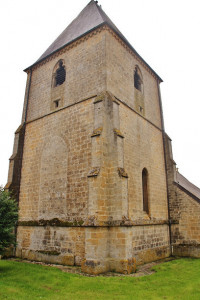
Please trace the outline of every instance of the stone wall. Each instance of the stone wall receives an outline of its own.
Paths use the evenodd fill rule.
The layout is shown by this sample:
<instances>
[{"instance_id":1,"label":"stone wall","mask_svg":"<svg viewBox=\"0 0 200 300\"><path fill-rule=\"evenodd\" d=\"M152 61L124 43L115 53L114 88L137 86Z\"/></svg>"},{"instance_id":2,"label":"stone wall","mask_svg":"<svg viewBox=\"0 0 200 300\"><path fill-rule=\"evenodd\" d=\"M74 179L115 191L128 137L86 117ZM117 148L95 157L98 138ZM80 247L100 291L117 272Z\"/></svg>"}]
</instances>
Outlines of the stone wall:
<instances>
[{"instance_id":1,"label":"stone wall","mask_svg":"<svg viewBox=\"0 0 200 300\"><path fill-rule=\"evenodd\" d=\"M114 95L119 102L119 127L124 138L123 142L124 146L123 154L124 168L128 176L128 215L130 218L149 219L159 219L168 220L167 192L164 153L160 106L159 99L158 80L136 55L135 55L118 39L110 32L106 32L107 89ZM143 211L142 196L142 171L145 167L148 171L149 183L148 191L149 195L149 204L150 210L148 215ZM143 88L142 92L138 91L134 86L134 71L136 64L140 69L142 74L143 84ZM143 111L138 110L138 102L140 97L143 102Z\"/></svg>"},{"instance_id":2,"label":"stone wall","mask_svg":"<svg viewBox=\"0 0 200 300\"><path fill-rule=\"evenodd\" d=\"M157 219L168 220L167 193L165 171L164 154L163 149L162 132L150 123L139 116L133 111L122 104L120 104L120 113L121 129L124 136L124 165L129 177L128 185L129 205L129 217L135 219ZM148 172L148 184L149 206L149 214L143 211L142 178L142 172L143 168L146 168Z\"/></svg>"},{"instance_id":3,"label":"stone wall","mask_svg":"<svg viewBox=\"0 0 200 300\"><path fill-rule=\"evenodd\" d=\"M167 193L164 154L157 77L108 30L101 30L64 49L62 52L33 68L31 80L23 155L20 195L20 215L17 238L18 246L16 255L24 258L74 265L82 265L83 271L96 274L110 270L126 273L134 271L137 264L170 256L169 243ZM61 86L53 87L52 80L57 64L61 58L66 68L66 80ZM148 171L148 190L149 212L145 212L143 206L142 171L145 167ZM133 73L136 63L140 69L143 77L143 89L142 93L134 88ZM144 110L139 109L140 104ZM57 100L59 105L55 106Z\"/></svg>"},{"instance_id":4,"label":"stone wall","mask_svg":"<svg viewBox=\"0 0 200 300\"><path fill-rule=\"evenodd\" d=\"M21 179L20 202L20 221L36 220L43 219L51 219L56 217L63 219L73 220L77 218L85 217L87 214L88 188L87 176L91 165L91 135L93 128L93 102L90 100L60 111L33 122L26 124L26 131Z\"/></svg>"},{"instance_id":5,"label":"stone wall","mask_svg":"<svg viewBox=\"0 0 200 300\"><path fill-rule=\"evenodd\" d=\"M98 94L102 91L106 89L105 54L105 33L101 32L89 39L86 39L79 43L75 43L65 49L62 54L59 54L52 59L36 68L33 69L28 107L27 121L29 121L45 115L52 111L52 101L61 98L61 104L60 108L73 104L82 100ZM54 68L60 59L64 61L66 72L66 80L63 85L53 88L52 77L53 79Z\"/></svg>"},{"instance_id":6,"label":"stone wall","mask_svg":"<svg viewBox=\"0 0 200 300\"><path fill-rule=\"evenodd\" d=\"M178 219L173 219L174 223L176 223L172 225L172 229L173 255L184 256L200 257L200 201L198 201L193 197L189 195L178 186L176 186L176 202L179 209L179 215ZM173 210L171 214L173 216Z\"/></svg>"},{"instance_id":7,"label":"stone wall","mask_svg":"<svg viewBox=\"0 0 200 300\"><path fill-rule=\"evenodd\" d=\"M72 228L56 227L48 226L44 227L32 226L18 226L18 243L16 255L18 257L25 258L30 260L43 261L49 263L57 263L67 265L80 265L85 256L85 233L84 228Z\"/></svg>"},{"instance_id":8,"label":"stone wall","mask_svg":"<svg viewBox=\"0 0 200 300\"><path fill-rule=\"evenodd\" d=\"M168 224L164 225L160 225L142 226L138 226L133 229L132 234L132 240L133 252L134 256L136 259L137 264L141 264L145 263L164 258L170 256L171 253L169 239L169 231Z\"/></svg>"},{"instance_id":9,"label":"stone wall","mask_svg":"<svg viewBox=\"0 0 200 300\"><path fill-rule=\"evenodd\" d=\"M171 147L171 141L166 134L165 138L167 165L169 198L170 210L171 227L173 252L174 255L185 256L200 257L200 199L198 198L180 185L178 183L176 179L176 174L175 163L173 159Z\"/></svg>"},{"instance_id":10,"label":"stone wall","mask_svg":"<svg viewBox=\"0 0 200 300\"><path fill-rule=\"evenodd\" d=\"M123 43L122 43L120 39L113 36L112 32L107 32L106 37L106 51L107 83L107 90L113 93L115 97L126 103L130 107L150 121L155 125L161 129L161 120L159 100L158 87L158 80L155 76L145 64ZM140 69L142 74L143 82L143 91L141 92L134 88L134 72L136 64ZM143 109L144 110L140 111L139 106L140 102Z\"/></svg>"},{"instance_id":11,"label":"stone wall","mask_svg":"<svg viewBox=\"0 0 200 300\"><path fill-rule=\"evenodd\" d=\"M71 265L81 265L84 272L96 274L111 270L116 272L120 272L125 274L130 273L135 271L136 265L164 258L170 256L170 250L168 232L168 225L158 226L159 225L150 226L90 226L86 226L81 226L69 227L47 226L18 226L18 246L16 256L32 260Z\"/></svg>"}]
</instances>

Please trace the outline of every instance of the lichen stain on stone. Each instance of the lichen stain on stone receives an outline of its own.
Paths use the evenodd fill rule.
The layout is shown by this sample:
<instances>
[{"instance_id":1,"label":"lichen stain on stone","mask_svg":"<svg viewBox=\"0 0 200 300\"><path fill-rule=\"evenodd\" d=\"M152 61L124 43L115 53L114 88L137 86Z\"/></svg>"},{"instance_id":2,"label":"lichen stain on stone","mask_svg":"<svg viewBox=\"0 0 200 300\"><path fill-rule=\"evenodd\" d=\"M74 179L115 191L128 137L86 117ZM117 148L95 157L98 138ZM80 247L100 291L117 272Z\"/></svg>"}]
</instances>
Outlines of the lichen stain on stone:
<instances>
[{"instance_id":1,"label":"lichen stain on stone","mask_svg":"<svg viewBox=\"0 0 200 300\"><path fill-rule=\"evenodd\" d=\"M103 93L101 94L95 98L94 103L94 104L102 101L105 99L105 94Z\"/></svg>"},{"instance_id":2,"label":"lichen stain on stone","mask_svg":"<svg viewBox=\"0 0 200 300\"><path fill-rule=\"evenodd\" d=\"M47 251L39 250L37 251L36 252L47 255L56 255L56 256L60 255L60 252L56 251L51 251L45 250Z\"/></svg>"},{"instance_id":3,"label":"lichen stain on stone","mask_svg":"<svg viewBox=\"0 0 200 300\"><path fill-rule=\"evenodd\" d=\"M96 129L95 129L92 134L91 137L93 137L101 135L103 129L104 128L100 127Z\"/></svg>"},{"instance_id":4,"label":"lichen stain on stone","mask_svg":"<svg viewBox=\"0 0 200 300\"><path fill-rule=\"evenodd\" d=\"M99 263L101 262L95 262L92 260L86 260L85 264L87 265L85 266L93 267L93 268L101 264Z\"/></svg>"},{"instance_id":5,"label":"lichen stain on stone","mask_svg":"<svg viewBox=\"0 0 200 300\"><path fill-rule=\"evenodd\" d=\"M66 227L71 227L76 226L74 227L81 226L84 224L84 220L81 219L72 221L67 221L59 220L58 218L54 218L54 219L47 220L41 219L42 220L25 221L20 221L18 222L18 226L49 226Z\"/></svg>"},{"instance_id":6,"label":"lichen stain on stone","mask_svg":"<svg viewBox=\"0 0 200 300\"><path fill-rule=\"evenodd\" d=\"M119 130L115 128L113 130L116 135L120 137L124 138L124 137L120 130Z\"/></svg>"},{"instance_id":7,"label":"lichen stain on stone","mask_svg":"<svg viewBox=\"0 0 200 300\"><path fill-rule=\"evenodd\" d=\"M100 171L100 167L95 167L89 172L88 177L91 177L98 176L98 175Z\"/></svg>"},{"instance_id":8,"label":"lichen stain on stone","mask_svg":"<svg viewBox=\"0 0 200 300\"><path fill-rule=\"evenodd\" d=\"M128 178L128 174L126 172L124 168L122 168L118 167L118 173L120 177L123 177Z\"/></svg>"}]
</instances>

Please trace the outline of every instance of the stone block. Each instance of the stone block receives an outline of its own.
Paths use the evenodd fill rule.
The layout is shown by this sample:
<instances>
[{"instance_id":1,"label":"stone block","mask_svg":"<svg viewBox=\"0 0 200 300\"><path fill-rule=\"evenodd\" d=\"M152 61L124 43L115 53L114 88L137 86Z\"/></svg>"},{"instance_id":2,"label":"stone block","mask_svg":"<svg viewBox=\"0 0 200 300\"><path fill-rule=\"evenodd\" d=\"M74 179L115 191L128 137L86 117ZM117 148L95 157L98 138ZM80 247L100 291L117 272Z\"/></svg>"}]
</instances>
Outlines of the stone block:
<instances>
[{"instance_id":1,"label":"stone block","mask_svg":"<svg viewBox=\"0 0 200 300\"><path fill-rule=\"evenodd\" d=\"M85 260L87 259L83 260L81 264L81 268L82 272L94 275L96 275L110 271L109 270L109 262L108 262L105 260L96 260L90 259L92 260Z\"/></svg>"}]
</instances>

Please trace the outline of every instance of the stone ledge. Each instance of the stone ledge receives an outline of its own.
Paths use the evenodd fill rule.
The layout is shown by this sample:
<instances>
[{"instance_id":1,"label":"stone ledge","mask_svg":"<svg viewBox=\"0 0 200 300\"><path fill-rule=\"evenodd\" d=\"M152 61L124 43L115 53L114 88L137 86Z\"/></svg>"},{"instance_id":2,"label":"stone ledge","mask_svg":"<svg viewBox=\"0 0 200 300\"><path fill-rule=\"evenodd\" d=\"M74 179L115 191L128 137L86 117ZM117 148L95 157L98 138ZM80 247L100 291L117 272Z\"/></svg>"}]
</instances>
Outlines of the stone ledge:
<instances>
[{"instance_id":1,"label":"stone ledge","mask_svg":"<svg viewBox=\"0 0 200 300\"><path fill-rule=\"evenodd\" d=\"M90 177L94 177L98 176L98 175L100 171L100 167L94 167L89 173L87 176Z\"/></svg>"},{"instance_id":2,"label":"stone ledge","mask_svg":"<svg viewBox=\"0 0 200 300\"><path fill-rule=\"evenodd\" d=\"M101 93L103 94L101 94L95 98L94 102L93 103L95 104L99 102L102 102L104 100L105 96L105 94Z\"/></svg>"},{"instance_id":3,"label":"stone ledge","mask_svg":"<svg viewBox=\"0 0 200 300\"><path fill-rule=\"evenodd\" d=\"M124 217L120 220L116 220L104 221L99 220L94 216L90 216L86 219L77 219L70 221L64 220L60 220L57 218L52 219L48 220L40 219L41 220L36 220L18 221L18 226L25 226L36 227L40 226L43 227L47 226L58 227L126 227L141 226L162 225L168 225L170 221L166 220L138 220L134 221Z\"/></svg>"},{"instance_id":4,"label":"stone ledge","mask_svg":"<svg viewBox=\"0 0 200 300\"><path fill-rule=\"evenodd\" d=\"M95 129L92 134L91 137L100 136L102 132L103 128L102 127L98 127L100 128Z\"/></svg>"},{"instance_id":5,"label":"stone ledge","mask_svg":"<svg viewBox=\"0 0 200 300\"><path fill-rule=\"evenodd\" d=\"M108 98L117 104L117 105L121 105L120 104L114 95L109 91L104 91L100 93L95 99L93 103L96 104L96 103L104 101L106 97L110 97Z\"/></svg>"},{"instance_id":6,"label":"stone ledge","mask_svg":"<svg viewBox=\"0 0 200 300\"><path fill-rule=\"evenodd\" d=\"M124 168L122 168L118 167L118 173L120 177L123 177L128 178L128 175Z\"/></svg>"},{"instance_id":7,"label":"stone ledge","mask_svg":"<svg viewBox=\"0 0 200 300\"><path fill-rule=\"evenodd\" d=\"M113 130L116 135L122 138L124 138L124 136L121 132L121 131L115 128Z\"/></svg>"},{"instance_id":8,"label":"stone ledge","mask_svg":"<svg viewBox=\"0 0 200 300\"><path fill-rule=\"evenodd\" d=\"M78 227L83 225L84 221L82 220L66 221L60 220L57 218L53 218L55 219L46 220L42 219L38 220L20 221L18 221L18 226L48 226L65 227Z\"/></svg>"}]
</instances>

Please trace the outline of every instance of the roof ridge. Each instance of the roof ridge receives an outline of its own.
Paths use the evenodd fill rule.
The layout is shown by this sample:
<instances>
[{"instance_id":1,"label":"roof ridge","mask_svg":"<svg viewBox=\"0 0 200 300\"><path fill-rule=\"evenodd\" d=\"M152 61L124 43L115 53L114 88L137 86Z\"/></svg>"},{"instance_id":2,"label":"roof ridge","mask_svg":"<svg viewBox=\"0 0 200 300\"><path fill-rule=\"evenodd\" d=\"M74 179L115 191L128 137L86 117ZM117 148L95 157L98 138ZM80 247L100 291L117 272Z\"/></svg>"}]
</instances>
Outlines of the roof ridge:
<instances>
[{"instance_id":1,"label":"roof ridge","mask_svg":"<svg viewBox=\"0 0 200 300\"><path fill-rule=\"evenodd\" d=\"M103 21L106 22L106 16L109 20L109 18L102 9L100 5L99 5L97 0L91 0L90 3L93 2L94 2L94 3L96 6L99 13L102 18Z\"/></svg>"},{"instance_id":2,"label":"roof ridge","mask_svg":"<svg viewBox=\"0 0 200 300\"><path fill-rule=\"evenodd\" d=\"M104 22L106 22L106 21L105 14L108 19L108 17L104 12L101 7L102 6L98 5L98 1L90 0L93 1L94 1L101 16Z\"/></svg>"}]
</instances>

